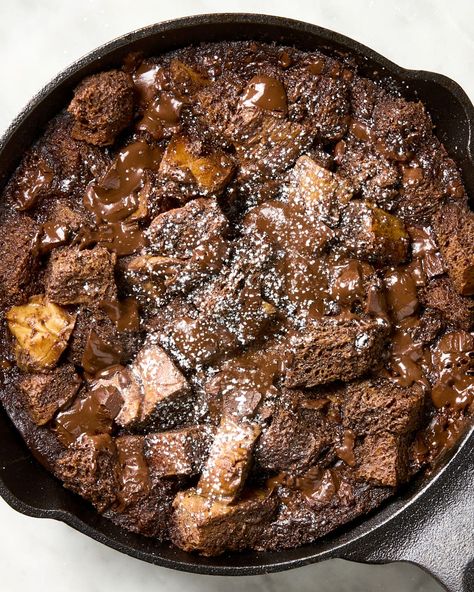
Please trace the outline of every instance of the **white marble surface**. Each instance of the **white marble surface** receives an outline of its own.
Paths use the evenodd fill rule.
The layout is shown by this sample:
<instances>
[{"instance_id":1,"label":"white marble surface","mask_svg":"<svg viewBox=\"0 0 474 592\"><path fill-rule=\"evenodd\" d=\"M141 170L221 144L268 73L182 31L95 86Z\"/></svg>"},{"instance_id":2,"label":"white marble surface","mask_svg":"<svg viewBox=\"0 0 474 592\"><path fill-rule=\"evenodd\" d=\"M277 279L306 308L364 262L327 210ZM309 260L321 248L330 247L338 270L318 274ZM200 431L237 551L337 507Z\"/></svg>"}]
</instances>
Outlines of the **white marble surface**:
<instances>
[{"instance_id":1,"label":"white marble surface","mask_svg":"<svg viewBox=\"0 0 474 592\"><path fill-rule=\"evenodd\" d=\"M355 38L404 66L439 71L455 79L474 99L474 3L470 0L377 0L264 0L218 1L92 0L0 0L0 132L4 130L32 95L62 68L96 46L128 31L159 21L192 14L211 12L257 12L287 16L319 24ZM193 592L225 590L231 592L243 589L249 592L279 592L293 589L305 592L438 592L442 589L418 569L405 566L368 567L334 561L281 574L241 578L216 578L183 574L145 564L111 550L56 522L35 520L18 514L0 500L0 591L5 592L29 592L35 590L79 592L110 592L165 590L169 592L184 590Z\"/></svg>"}]
</instances>

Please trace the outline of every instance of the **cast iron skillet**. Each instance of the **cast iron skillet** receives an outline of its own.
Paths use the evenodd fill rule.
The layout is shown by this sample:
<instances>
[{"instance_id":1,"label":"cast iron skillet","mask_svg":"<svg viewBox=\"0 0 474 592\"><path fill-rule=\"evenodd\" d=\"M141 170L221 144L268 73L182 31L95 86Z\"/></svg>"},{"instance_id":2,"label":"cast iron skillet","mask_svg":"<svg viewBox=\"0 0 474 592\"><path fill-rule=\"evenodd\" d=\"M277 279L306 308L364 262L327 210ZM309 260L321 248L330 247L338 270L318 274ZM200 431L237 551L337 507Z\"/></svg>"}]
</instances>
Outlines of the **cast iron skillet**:
<instances>
[{"instance_id":1,"label":"cast iron skillet","mask_svg":"<svg viewBox=\"0 0 474 592\"><path fill-rule=\"evenodd\" d=\"M469 430L432 475L411 483L401 494L368 517L354 522L313 544L290 550L268 553L249 552L210 558L189 554L123 530L96 513L90 505L63 488L61 484L36 462L4 412L0 411L0 494L13 508L27 515L60 520L98 541L141 560L179 570L205 574L230 575L249 575L280 571L331 558L340 558L363 562L384 563L394 561L413 562L433 574L453 592L474 591L474 429ZM307 50L322 48L330 52L349 52L356 57L363 72L372 77L389 77L402 87L405 95L419 98L426 104L437 128L438 135L461 168L468 193L474 195L473 137L474 127L474 107L462 89L452 80L435 73L403 69L362 45L339 34L303 22L261 15L237 14L216 14L191 17L158 24L128 34L97 49L68 68L42 90L16 119L0 142L0 189L34 138L40 134L46 122L69 102L72 88L86 75L119 65L130 50L154 55L190 44L211 41L252 39L292 45Z\"/></svg>"}]
</instances>

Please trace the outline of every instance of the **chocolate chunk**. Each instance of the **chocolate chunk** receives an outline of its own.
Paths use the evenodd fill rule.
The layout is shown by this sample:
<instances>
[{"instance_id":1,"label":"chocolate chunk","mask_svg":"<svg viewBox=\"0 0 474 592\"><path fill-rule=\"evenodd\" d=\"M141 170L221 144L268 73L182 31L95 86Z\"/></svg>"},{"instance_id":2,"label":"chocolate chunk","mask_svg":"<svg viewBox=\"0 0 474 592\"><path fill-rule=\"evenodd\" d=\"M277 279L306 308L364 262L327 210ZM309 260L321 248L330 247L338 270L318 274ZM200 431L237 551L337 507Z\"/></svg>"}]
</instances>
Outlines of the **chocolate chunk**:
<instances>
[{"instance_id":1,"label":"chocolate chunk","mask_svg":"<svg viewBox=\"0 0 474 592\"><path fill-rule=\"evenodd\" d=\"M416 283L415 279L409 270L401 268L386 273L384 280L386 291L386 299L389 311L392 317L398 322L412 315L417 311L419 304Z\"/></svg>"},{"instance_id":2,"label":"chocolate chunk","mask_svg":"<svg viewBox=\"0 0 474 592\"><path fill-rule=\"evenodd\" d=\"M46 295L55 303L64 305L71 304L94 304L101 300L116 298L116 289L113 272L116 258L103 247L97 246L92 249L80 250L74 247L65 247L54 251L48 264L46 275Z\"/></svg>"},{"instance_id":3,"label":"chocolate chunk","mask_svg":"<svg viewBox=\"0 0 474 592\"><path fill-rule=\"evenodd\" d=\"M390 380L379 378L369 378L348 383L345 388L345 399L342 407L343 417L343 426L352 430L359 434L373 434L378 432L385 431L398 435L411 432L418 427L422 418L425 402L425 398L423 388L416 384L409 387L402 387Z\"/></svg>"},{"instance_id":4,"label":"chocolate chunk","mask_svg":"<svg viewBox=\"0 0 474 592\"><path fill-rule=\"evenodd\" d=\"M65 487L80 495L93 504L99 511L103 511L116 501L118 486L118 478L117 451L113 440L109 435L103 434L95 436L89 436L85 435L71 445L58 460L56 464L56 472L63 481Z\"/></svg>"},{"instance_id":5,"label":"chocolate chunk","mask_svg":"<svg viewBox=\"0 0 474 592\"><path fill-rule=\"evenodd\" d=\"M133 82L130 76L124 72L116 70L112 70L90 76L84 79L75 90L74 97L67 110L73 115L75 121L72 131L72 135L75 139L82 140L94 145L101 146L113 144L118 133L122 131L132 120L134 104L134 93Z\"/></svg>"},{"instance_id":6,"label":"chocolate chunk","mask_svg":"<svg viewBox=\"0 0 474 592\"><path fill-rule=\"evenodd\" d=\"M320 384L324 384L337 380L350 380L363 374L379 363L381 354L387 333L387 324L380 319L367 320L361 319L351 320L328 320L315 325L307 330L306 334L295 336L291 343L293 354L293 359L289 366L286 374L285 383L287 387L312 387Z\"/></svg>"},{"instance_id":7,"label":"chocolate chunk","mask_svg":"<svg viewBox=\"0 0 474 592\"><path fill-rule=\"evenodd\" d=\"M119 395L122 401L121 407L115 417L115 422L119 425L126 428L132 427L140 421L140 412L143 395L141 386L129 367L118 366L110 369L108 376L98 378L93 384L94 387L102 387L107 390L114 389Z\"/></svg>"},{"instance_id":8,"label":"chocolate chunk","mask_svg":"<svg viewBox=\"0 0 474 592\"><path fill-rule=\"evenodd\" d=\"M29 374L23 377L20 382L20 389L25 399L30 414L34 422L38 425L43 425L49 422L53 417L57 411L67 405L75 396L80 387L81 382L72 365L67 364L61 366L50 373L46 374Z\"/></svg>"},{"instance_id":9,"label":"chocolate chunk","mask_svg":"<svg viewBox=\"0 0 474 592\"><path fill-rule=\"evenodd\" d=\"M198 494L195 490L191 489L179 493L175 499L171 539L175 545L186 551L197 551L206 556L220 555L224 549L239 550L249 547L256 543L265 526L274 514L277 506L277 499L266 491L256 490L250 491L237 502L231 505L225 504L215 500L211 500Z\"/></svg>"}]
</instances>

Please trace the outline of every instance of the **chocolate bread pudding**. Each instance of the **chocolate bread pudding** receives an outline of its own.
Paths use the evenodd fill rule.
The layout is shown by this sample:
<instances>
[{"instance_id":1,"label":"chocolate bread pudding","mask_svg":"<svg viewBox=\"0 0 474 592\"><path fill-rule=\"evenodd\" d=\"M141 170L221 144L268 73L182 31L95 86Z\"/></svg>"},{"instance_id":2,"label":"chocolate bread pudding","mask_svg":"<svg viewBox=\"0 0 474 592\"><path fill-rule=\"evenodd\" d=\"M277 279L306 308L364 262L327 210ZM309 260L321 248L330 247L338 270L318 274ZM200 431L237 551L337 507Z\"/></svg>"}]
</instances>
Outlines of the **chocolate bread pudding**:
<instances>
[{"instance_id":1,"label":"chocolate bread pudding","mask_svg":"<svg viewBox=\"0 0 474 592\"><path fill-rule=\"evenodd\" d=\"M231 42L190 47L154 58L130 55L121 68L92 75L78 84L70 101L28 151L4 189L0 203L0 401L36 458L71 490L121 527L207 556L246 549L275 550L307 544L377 507L417 474L429 470L470 424L474 409L474 218L458 169L433 131L433 124L422 103L405 99L391 81L367 79L352 57L251 42Z\"/></svg>"}]
</instances>

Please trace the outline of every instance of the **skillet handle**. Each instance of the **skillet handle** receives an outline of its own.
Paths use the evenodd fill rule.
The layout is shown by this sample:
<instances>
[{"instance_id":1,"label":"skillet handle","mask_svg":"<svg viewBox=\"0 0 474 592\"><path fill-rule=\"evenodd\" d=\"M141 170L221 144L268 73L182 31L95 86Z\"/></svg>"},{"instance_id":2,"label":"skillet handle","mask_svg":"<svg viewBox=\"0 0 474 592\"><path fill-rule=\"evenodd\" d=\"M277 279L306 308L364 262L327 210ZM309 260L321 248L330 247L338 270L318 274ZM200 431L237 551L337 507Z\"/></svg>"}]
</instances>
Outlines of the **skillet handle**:
<instances>
[{"instance_id":1,"label":"skillet handle","mask_svg":"<svg viewBox=\"0 0 474 592\"><path fill-rule=\"evenodd\" d=\"M365 562L384 563L395 561L403 561L416 564L435 577L444 585L449 592L474 592L474 432L470 438L436 481L407 509L387 524L378 529L380 534L372 533L370 545L365 546L366 540L360 545L363 549L352 549L343 557L352 560Z\"/></svg>"}]
</instances>

